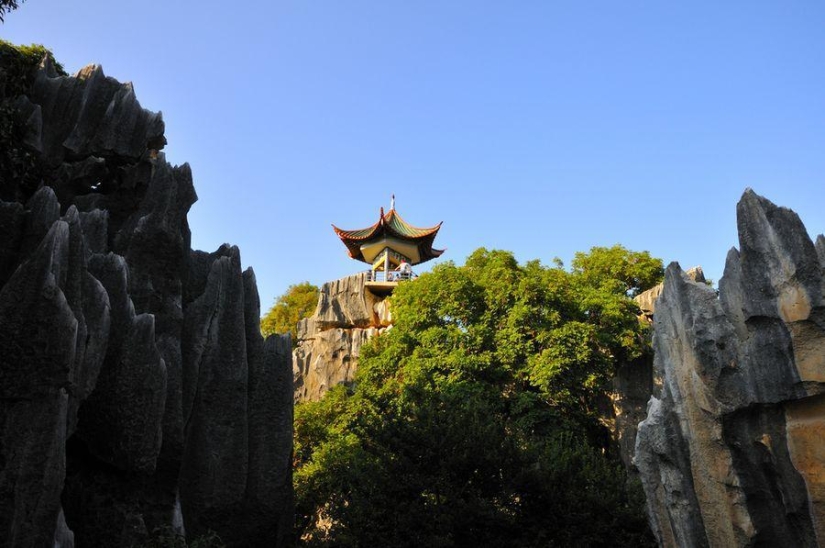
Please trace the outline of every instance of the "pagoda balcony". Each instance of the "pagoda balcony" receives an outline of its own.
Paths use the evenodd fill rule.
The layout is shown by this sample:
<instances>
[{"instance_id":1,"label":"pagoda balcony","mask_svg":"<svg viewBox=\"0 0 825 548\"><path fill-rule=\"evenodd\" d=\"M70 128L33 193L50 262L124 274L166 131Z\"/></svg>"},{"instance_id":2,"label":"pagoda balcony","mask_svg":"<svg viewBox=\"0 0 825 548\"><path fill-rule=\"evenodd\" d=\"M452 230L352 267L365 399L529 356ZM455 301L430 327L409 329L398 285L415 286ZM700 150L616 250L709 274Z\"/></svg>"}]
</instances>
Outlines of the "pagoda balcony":
<instances>
[{"instance_id":1,"label":"pagoda balcony","mask_svg":"<svg viewBox=\"0 0 825 548\"><path fill-rule=\"evenodd\" d=\"M366 270L366 282L381 283L396 283L404 281L410 281L416 277L413 273L409 272L405 273L404 272L392 271L389 272Z\"/></svg>"},{"instance_id":2,"label":"pagoda balcony","mask_svg":"<svg viewBox=\"0 0 825 548\"><path fill-rule=\"evenodd\" d=\"M365 273L365 286L377 294L389 294L399 283L415 279L416 275L410 272L406 272L392 271L388 272L367 270Z\"/></svg>"}]
</instances>

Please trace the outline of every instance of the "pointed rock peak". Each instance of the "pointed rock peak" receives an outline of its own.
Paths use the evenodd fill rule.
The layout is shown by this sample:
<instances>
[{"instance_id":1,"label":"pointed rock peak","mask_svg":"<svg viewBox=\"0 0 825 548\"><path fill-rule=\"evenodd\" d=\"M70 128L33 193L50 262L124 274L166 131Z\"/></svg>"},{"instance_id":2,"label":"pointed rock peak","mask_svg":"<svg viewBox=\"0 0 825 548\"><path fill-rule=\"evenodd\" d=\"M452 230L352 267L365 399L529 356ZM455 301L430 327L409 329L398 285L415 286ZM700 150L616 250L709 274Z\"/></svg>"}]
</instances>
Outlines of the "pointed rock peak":
<instances>
[{"instance_id":1,"label":"pointed rock peak","mask_svg":"<svg viewBox=\"0 0 825 548\"><path fill-rule=\"evenodd\" d=\"M84 80L92 78L97 76L104 77L102 66L95 64L90 64L82 68L73 76L79 80Z\"/></svg>"},{"instance_id":2,"label":"pointed rock peak","mask_svg":"<svg viewBox=\"0 0 825 548\"><path fill-rule=\"evenodd\" d=\"M53 57L47 53L43 57L39 65L39 69L49 78L56 78L58 75L55 65Z\"/></svg>"},{"instance_id":3,"label":"pointed rock peak","mask_svg":"<svg viewBox=\"0 0 825 548\"><path fill-rule=\"evenodd\" d=\"M815 245L819 261L823 269L825 269L825 237L821 233L816 239Z\"/></svg>"},{"instance_id":4,"label":"pointed rock peak","mask_svg":"<svg viewBox=\"0 0 825 548\"><path fill-rule=\"evenodd\" d=\"M29 200L26 205L26 208L29 212L29 220L30 226L49 226L60 217L60 205L52 187L44 186L39 189Z\"/></svg>"},{"instance_id":5,"label":"pointed rock peak","mask_svg":"<svg viewBox=\"0 0 825 548\"><path fill-rule=\"evenodd\" d=\"M673 261L669 263L665 270L665 279L676 276L680 277L684 277L684 273L680 265L677 261Z\"/></svg>"},{"instance_id":6,"label":"pointed rock peak","mask_svg":"<svg viewBox=\"0 0 825 548\"><path fill-rule=\"evenodd\" d=\"M57 198L53 189L49 186L43 186L35 192L26 204L28 210L36 207L40 207L44 204L50 204L52 203L57 204Z\"/></svg>"},{"instance_id":7,"label":"pointed rock peak","mask_svg":"<svg viewBox=\"0 0 825 548\"><path fill-rule=\"evenodd\" d=\"M70 224L74 223L79 222L79 214L76 205L71 205L61 219Z\"/></svg>"},{"instance_id":8,"label":"pointed rock peak","mask_svg":"<svg viewBox=\"0 0 825 548\"><path fill-rule=\"evenodd\" d=\"M768 199L754 192L752 189L748 188L743 194L737 206L738 217L744 214L763 216L771 225L782 223L793 223L795 228L804 227L797 213L786 207L778 206Z\"/></svg>"},{"instance_id":9,"label":"pointed rock peak","mask_svg":"<svg viewBox=\"0 0 825 548\"><path fill-rule=\"evenodd\" d=\"M703 270L701 266L696 266L689 269L686 273L687 277L693 281L699 283L706 283L706 279L704 275Z\"/></svg>"}]
</instances>

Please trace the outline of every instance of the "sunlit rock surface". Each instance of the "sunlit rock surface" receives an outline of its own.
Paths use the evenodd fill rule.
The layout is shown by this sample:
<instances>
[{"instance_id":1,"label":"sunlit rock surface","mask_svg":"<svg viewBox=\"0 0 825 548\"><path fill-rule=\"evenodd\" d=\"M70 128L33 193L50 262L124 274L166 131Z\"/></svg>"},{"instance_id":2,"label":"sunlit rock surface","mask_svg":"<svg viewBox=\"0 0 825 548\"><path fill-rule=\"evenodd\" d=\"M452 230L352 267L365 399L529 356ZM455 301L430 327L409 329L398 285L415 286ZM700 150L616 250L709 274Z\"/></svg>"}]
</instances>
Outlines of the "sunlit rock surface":
<instances>
[{"instance_id":1,"label":"sunlit rock surface","mask_svg":"<svg viewBox=\"0 0 825 548\"><path fill-rule=\"evenodd\" d=\"M186 531L191 538L213 530L230 546L283 546L290 543L292 512L291 467L293 390L289 338L260 336L258 295L252 269L242 272L238 248L226 246L211 254L191 251L187 212L196 199L189 165L171 166L158 151L165 143L162 116L140 108L131 85L106 77L99 66L86 67L73 77L58 77L47 59L24 95L7 99L17 107L26 149L36 153L43 180L37 189L26 188L7 173L0 174L0 375L0 545L12 547L45 546L116 547L140 543L155 530Z\"/></svg>"},{"instance_id":2,"label":"sunlit rock surface","mask_svg":"<svg viewBox=\"0 0 825 548\"><path fill-rule=\"evenodd\" d=\"M331 387L352 381L357 367L361 346L371 338L392 325L390 301L374 294L365 286L365 275L361 273L326 283L321 287L317 308L313 316L300 322L298 328L298 343L293 354L293 365L295 401L318 401Z\"/></svg>"},{"instance_id":3,"label":"sunlit rock surface","mask_svg":"<svg viewBox=\"0 0 825 548\"><path fill-rule=\"evenodd\" d=\"M795 212L775 205L748 189L737 206L740 247L729 252L718 294L706 284L691 280L676 263L670 264L654 315L654 377L661 378L661 388L653 393L645 420L639 426L634 457L646 492L650 523L662 546L817 546L825 544L825 350L825 317L823 313L823 237L813 243Z\"/></svg>"}]
</instances>

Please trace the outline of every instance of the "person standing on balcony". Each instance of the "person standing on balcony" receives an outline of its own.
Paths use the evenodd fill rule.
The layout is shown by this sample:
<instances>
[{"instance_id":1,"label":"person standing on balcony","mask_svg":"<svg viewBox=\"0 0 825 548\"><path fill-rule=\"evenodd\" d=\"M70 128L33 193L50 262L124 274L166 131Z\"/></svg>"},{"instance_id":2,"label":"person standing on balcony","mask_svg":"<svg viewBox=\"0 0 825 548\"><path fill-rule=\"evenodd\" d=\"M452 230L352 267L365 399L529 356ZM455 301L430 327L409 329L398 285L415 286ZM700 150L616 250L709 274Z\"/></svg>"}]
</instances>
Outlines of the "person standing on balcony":
<instances>
[{"instance_id":1,"label":"person standing on balcony","mask_svg":"<svg viewBox=\"0 0 825 548\"><path fill-rule=\"evenodd\" d=\"M411 279L412 275L412 270L411 265L402 259L399 265L398 270L400 273L400 279Z\"/></svg>"}]
</instances>

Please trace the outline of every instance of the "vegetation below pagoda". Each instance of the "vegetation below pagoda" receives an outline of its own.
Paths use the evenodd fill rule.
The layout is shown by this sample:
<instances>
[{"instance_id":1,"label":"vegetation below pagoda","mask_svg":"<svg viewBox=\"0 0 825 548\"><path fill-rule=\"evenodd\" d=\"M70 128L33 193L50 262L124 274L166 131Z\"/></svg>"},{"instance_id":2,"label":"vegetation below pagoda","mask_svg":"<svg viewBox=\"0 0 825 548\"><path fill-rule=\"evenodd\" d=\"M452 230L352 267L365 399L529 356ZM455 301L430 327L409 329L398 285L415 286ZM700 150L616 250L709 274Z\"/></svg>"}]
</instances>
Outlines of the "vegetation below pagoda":
<instances>
[{"instance_id":1,"label":"vegetation below pagoda","mask_svg":"<svg viewBox=\"0 0 825 548\"><path fill-rule=\"evenodd\" d=\"M296 326L300 320L310 317L316 309L320 288L305 281L299 284L291 285L283 294L276 298L275 303L261 319L261 330L264 337L275 334L284 334L289 333L292 339L293 346L296 342Z\"/></svg>"},{"instance_id":2,"label":"vegetation below pagoda","mask_svg":"<svg viewBox=\"0 0 825 548\"><path fill-rule=\"evenodd\" d=\"M332 389L320 402L298 404L296 411L295 470L298 536L309 546L642 546L653 544L642 510L643 497L638 486L628 482L602 423L606 390L617 363L635 359L647 352L647 328L638 321L631 296L661 281L663 264L649 255L614 246L576 255L570 270L533 261L520 266L510 252L479 249L461 266L445 262L412 283L400 285L392 298L395 327L363 348L354 385Z\"/></svg>"}]
</instances>

